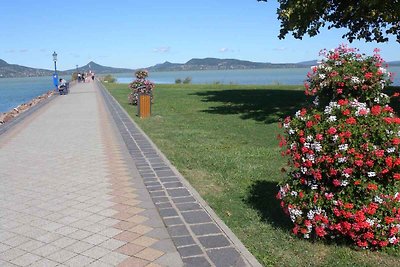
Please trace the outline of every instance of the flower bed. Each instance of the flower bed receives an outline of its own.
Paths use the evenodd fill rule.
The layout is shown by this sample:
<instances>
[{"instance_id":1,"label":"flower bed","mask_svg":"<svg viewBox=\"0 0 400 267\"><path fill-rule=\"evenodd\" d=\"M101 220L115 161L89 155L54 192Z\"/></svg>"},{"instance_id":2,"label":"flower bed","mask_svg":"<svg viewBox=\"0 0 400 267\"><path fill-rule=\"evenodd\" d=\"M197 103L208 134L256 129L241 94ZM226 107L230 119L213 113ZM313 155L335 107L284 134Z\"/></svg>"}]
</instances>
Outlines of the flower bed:
<instances>
[{"instance_id":1,"label":"flower bed","mask_svg":"<svg viewBox=\"0 0 400 267\"><path fill-rule=\"evenodd\" d=\"M140 70L135 73L136 78L130 85L129 83L129 87L132 91L128 96L128 98L129 104L136 105L138 104L139 96L141 94L145 94L150 95L151 99L152 102L153 100L153 95L154 83L146 79L148 76L148 72L145 70Z\"/></svg>"},{"instance_id":2,"label":"flower bed","mask_svg":"<svg viewBox=\"0 0 400 267\"><path fill-rule=\"evenodd\" d=\"M390 83L391 74L382 66L384 60L376 53L371 57L359 54L356 50L341 46L334 50L324 53L326 59L309 74L306 86L306 94L316 96L313 107L300 109L293 118L287 117L283 124L285 132L280 145L285 147L283 154L289 157L289 170L287 179L283 182L277 198L281 200L281 205L294 224L293 233L305 238L335 238L349 240L358 246L364 248L378 248L397 245L400 240L400 196L399 192L400 170L399 146L400 142L400 119L396 117L392 108L387 104L390 98L382 93L382 89Z\"/></svg>"}]
</instances>

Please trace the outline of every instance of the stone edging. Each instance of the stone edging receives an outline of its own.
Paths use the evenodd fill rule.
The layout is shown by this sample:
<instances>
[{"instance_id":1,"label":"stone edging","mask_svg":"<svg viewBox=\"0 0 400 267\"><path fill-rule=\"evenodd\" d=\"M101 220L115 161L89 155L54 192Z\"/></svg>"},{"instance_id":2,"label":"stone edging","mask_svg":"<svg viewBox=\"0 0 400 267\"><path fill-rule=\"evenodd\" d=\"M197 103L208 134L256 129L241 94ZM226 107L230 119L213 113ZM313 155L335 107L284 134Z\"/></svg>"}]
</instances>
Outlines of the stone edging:
<instances>
[{"instance_id":1,"label":"stone edging","mask_svg":"<svg viewBox=\"0 0 400 267\"><path fill-rule=\"evenodd\" d=\"M127 118L128 117L135 127L137 131L143 136L150 145L157 153L162 160L173 172L179 179L186 188L204 210L211 218L214 222L221 230L233 245L240 254L245 261L241 264L238 265L241 266L244 264L247 266L262 266L257 260L247 249L242 243L235 235L218 216L199 194L182 175L170 162L166 157L157 147L147 135L137 125L130 117L127 113L108 91L104 87L101 83L98 83L104 93L108 95L124 114ZM150 183L155 183L153 179L146 181L146 175L151 175L142 170L144 182L147 183L150 194L153 195L153 199L157 207L161 207L164 203L157 203L156 201L157 197L154 197L156 193L161 193L160 191L150 191L157 187L149 186ZM169 218L165 219L166 216L162 216L165 223ZM138 151L131 153L134 158L137 154L132 154L137 152ZM164 209L164 211L172 211L172 209ZM161 194L160 199L165 196ZM140 168L138 172L141 172ZM152 178L154 177L147 177Z\"/></svg>"}]
</instances>

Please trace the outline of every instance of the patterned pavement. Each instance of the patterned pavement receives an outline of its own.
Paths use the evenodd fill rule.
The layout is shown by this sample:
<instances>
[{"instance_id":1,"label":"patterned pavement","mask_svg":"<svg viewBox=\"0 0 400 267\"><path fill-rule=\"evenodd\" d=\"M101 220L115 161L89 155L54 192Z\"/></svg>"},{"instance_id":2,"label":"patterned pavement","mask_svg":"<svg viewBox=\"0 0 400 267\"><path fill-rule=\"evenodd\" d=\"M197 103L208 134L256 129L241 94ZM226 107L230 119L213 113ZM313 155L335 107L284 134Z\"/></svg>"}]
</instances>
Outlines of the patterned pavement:
<instances>
[{"instance_id":1,"label":"patterned pavement","mask_svg":"<svg viewBox=\"0 0 400 267\"><path fill-rule=\"evenodd\" d=\"M0 266L260 266L259 264L193 189L132 121L108 93L95 82L72 86L70 95L57 97L0 136L0 240Z\"/></svg>"}]
</instances>

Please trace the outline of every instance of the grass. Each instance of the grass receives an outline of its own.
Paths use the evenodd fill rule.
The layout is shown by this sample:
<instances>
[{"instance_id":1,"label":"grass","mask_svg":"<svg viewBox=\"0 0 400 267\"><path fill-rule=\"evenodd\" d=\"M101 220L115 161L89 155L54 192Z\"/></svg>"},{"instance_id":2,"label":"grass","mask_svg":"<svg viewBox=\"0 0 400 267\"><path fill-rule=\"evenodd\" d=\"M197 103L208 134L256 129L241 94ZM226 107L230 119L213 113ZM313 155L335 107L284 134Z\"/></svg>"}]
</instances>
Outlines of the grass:
<instances>
[{"instance_id":1,"label":"grass","mask_svg":"<svg viewBox=\"0 0 400 267\"><path fill-rule=\"evenodd\" d=\"M107 84L108 89L141 127L232 230L258 260L265 266L398 266L400 261L399 253L359 251L341 244L304 241L290 235L291 224L287 217L283 214L275 197L278 183L284 175L279 171L285 164L285 160L281 157L276 137L281 131L278 127L279 118L292 114L307 102L301 86L278 86L200 85L158 85L155 91L155 102L152 108L152 118L140 120L136 115L136 107L127 105L127 96L129 92L127 85Z\"/></svg>"}]
</instances>

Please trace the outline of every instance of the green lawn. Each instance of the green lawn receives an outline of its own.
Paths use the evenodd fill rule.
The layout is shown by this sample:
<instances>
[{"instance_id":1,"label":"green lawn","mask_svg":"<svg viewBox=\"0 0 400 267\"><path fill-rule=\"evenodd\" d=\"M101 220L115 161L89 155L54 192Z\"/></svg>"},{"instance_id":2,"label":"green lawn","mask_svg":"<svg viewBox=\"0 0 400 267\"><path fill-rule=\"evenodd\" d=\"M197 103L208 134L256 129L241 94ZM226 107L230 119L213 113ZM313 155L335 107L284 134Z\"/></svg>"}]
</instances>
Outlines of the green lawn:
<instances>
[{"instance_id":1,"label":"green lawn","mask_svg":"<svg viewBox=\"0 0 400 267\"><path fill-rule=\"evenodd\" d=\"M107 84L108 89L140 126L187 179L260 262L266 266L400 266L400 258L397 253L358 251L346 246L305 241L294 237L290 234L291 226L290 221L284 216L275 197L278 183L282 177L281 169L285 164L285 160L281 157L276 136L282 131L278 128L279 118L292 114L305 104L306 100L301 86L249 86L227 85L158 85L155 90L155 102L152 108L152 118L142 120L136 116L136 107L127 105L127 96L129 92L126 85Z\"/></svg>"}]
</instances>

